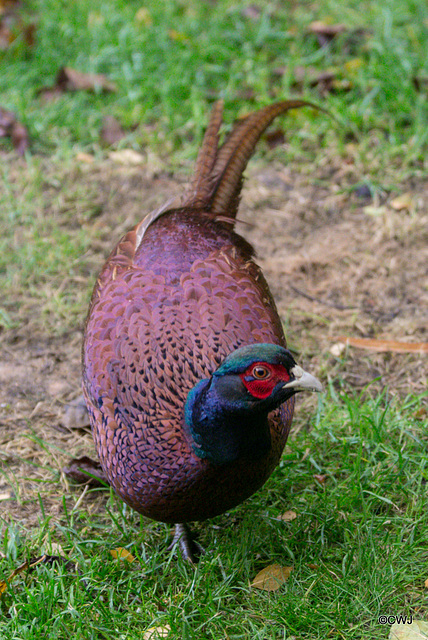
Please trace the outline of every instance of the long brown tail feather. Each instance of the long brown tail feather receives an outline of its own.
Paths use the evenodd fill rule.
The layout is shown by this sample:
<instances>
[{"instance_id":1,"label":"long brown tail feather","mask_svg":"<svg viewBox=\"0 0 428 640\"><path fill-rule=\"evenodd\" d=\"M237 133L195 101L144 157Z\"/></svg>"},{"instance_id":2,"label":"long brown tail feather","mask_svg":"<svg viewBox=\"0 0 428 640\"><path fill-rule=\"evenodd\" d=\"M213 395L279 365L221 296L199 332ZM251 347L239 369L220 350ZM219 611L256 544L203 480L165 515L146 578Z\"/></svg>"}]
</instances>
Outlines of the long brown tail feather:
<instances>
[{"instance_id":1,"label":"long brown tail feather","mask_svg":"<svg viewBox=\"0 0 428 640\"><path fill-rule=\"evenodd\" d=\"M222 123L223 107L223 101L220 100L215 103L211 113L209 123L196 161L194 173L187 192L189 200L198 200L202 202L206 202L210 196L213 170L217 157L219 141L219 131Z\"/></svg>"},{"instance_id":2,"label":"long brown tail feather","mask_svg":"<svg viewBox=\"0 0 428 640\"><path fill-rule=\"evenodd\" d=\"M211 113L209 122L196 163L194 174L186 193L179 201L174 200L147 215L136 228L136 246L140 243L147 229L155 220L173 209L203 208L205 213L225 224L233 225L237 212L243 180L242 175L258 141L266 129L277 116L293 108L308 106L326 112L323 108L303 100L287 100L267 106L237 121L223 144L219 147L219 131L222 121L223 101L216 102Z\"/></svg>"},{"instance_id":3,"label":"long brown tail feather","mask_svg":"<svg viewBox=\"0 0 428 640\"><path fill-rule=\"evenodd\" d=\"M308 102L300 100L289 100L273 104L251 114L237 123L225 142L219 150L213 171L214 182L210 211L214 216L227 214L229 218L236 215L242 183L242 174L262 134L276 117L290 109L305 106L315 106Z\"/></svg>"}]
</instances>

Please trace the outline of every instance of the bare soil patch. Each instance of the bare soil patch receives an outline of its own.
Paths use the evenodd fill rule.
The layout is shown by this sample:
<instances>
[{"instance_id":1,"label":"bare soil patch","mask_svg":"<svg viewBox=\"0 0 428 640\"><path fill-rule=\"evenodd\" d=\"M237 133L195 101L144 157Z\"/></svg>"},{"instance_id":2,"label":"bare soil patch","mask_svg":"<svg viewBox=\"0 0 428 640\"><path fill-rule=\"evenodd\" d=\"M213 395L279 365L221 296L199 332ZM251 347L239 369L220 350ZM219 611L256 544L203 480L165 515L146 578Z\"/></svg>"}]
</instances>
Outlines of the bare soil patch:
<instances>
[{"instance_id":1,"label":"bare soil patch","mask_svg":"<svg viewBox=\"0 0 428 640\"><path fill-rule=\"evenodd\" d=\"M332 348L340 336L371 337L420 342L428 342L428 244L427 183L420 178L401 185L400 191L412 193L410 209L397 210L390 206L391 196L374 202L349 190L360 178L337 158L308 175L280 165L253 164L249 171L240 211L238 231L253 243L285 324L290 347L298 353L298 360L310 371L349 390L361 391L367 384L372 394L387 386L390 393L401 397L427 389L427 355L375 353L349 348L339 353ZM41 499L45 512L55 517L62 511L62 495L71 509L78 499L61 470L70 456L94 455L91 436L83 421L70 417L68 404L80 396L80 365L81 327L67 328L54 337L43 326L31 301L18 291L17 302L29 317L20 316L20 325L0 335L2 354L0 373L0 514L7 520L17 520L30 527L38 524ZM90 249L82 258L88 276L68 286L88 288L117 239L147 212L179 192L186 180L168 175L152 165L126 165L108 160L101 164L89 163L69 170L62 184L55 188L59 193L77 180L87 182L94 197L96 215L83 222L94 239ZM297 430L315 399L300 400L295 423ZM98 511L102 502L88 493L83 508ZM47 206L53 192L46 190Z\"/></svg>"}]
</instances>

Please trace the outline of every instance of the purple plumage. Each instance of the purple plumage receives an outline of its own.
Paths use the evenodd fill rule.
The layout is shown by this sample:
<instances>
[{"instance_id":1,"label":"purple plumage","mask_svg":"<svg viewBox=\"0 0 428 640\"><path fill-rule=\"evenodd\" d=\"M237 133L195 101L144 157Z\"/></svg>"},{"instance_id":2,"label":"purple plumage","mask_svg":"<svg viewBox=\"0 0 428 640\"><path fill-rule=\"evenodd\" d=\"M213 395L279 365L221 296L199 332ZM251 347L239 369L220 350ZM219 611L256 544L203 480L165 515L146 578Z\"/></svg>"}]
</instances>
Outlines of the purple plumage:
<instances>
[{"instance_id":1,"label":"purple plumage","mask_svg":"<svg viewBox=\"0 0 428 640\"><path fill-rule=\"evenodd\" d=\"M218 137L223 105L215 104L189 190L179 203L153 212L123 237L108 259L95 286L86 326L83 351L84 391L98 453L107 478L121 498L142 514L159 521L179 523L209 518L230 509L249 497L264 483L278 463L286 441L293 415L294 393L300 389L319 390L313 378L298 368L288 351L277 310L260 268L254 263L252 247L233 230L244 169L261 134L277 115L307 102L289 101L271 105L239 121L219 150ZM266 399L258 389L269 381L272 392ZM226 375L220 375L223 361L231 356ZM297 385L296 378L303 375L311 379L310 383ZM274 363L266 345L277 345ZM203 379L208 383L195 390L190 404L189 394ZM250 359L243 346L254 345ZM252 392L254 378L263 377ZM200 424L185 416L197 415Z\"/></svg>"}]
</instances>

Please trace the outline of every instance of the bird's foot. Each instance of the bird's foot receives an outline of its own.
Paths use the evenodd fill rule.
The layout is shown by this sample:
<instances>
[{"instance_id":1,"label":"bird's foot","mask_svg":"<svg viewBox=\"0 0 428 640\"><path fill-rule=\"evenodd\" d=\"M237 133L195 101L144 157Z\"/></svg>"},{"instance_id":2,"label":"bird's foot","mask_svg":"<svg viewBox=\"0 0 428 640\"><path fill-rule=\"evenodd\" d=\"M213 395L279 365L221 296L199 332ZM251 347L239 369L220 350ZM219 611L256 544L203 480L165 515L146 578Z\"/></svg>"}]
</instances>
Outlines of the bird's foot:
<instances>
[{"instance_id":1,"label":"bird's foot","mask_svg":"<svg viewBox=\"0 0 428 640\"><path fill-rule=\"evenodd\" d=\"M205 549L195 540L193 538L189 528L186 524L181 523L175 525L175 530L173 539L171 544L168 548L168 550L172 550L178 542L181 553L184 559L194 564L197 564L199 557L205 553Z\"/></svg>"}]
</instances>

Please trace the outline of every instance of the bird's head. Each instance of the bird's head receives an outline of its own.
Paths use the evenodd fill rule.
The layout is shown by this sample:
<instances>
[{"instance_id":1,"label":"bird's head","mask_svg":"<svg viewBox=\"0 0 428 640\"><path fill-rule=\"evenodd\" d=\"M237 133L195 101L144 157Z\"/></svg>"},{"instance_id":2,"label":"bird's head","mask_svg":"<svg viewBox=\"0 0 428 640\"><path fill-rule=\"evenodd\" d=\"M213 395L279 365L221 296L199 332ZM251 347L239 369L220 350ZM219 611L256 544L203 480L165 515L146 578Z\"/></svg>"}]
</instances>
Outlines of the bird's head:
<instances>
[{"instance_id":1,"label":"bird's head","mask_svg":"<svg viewBox=\"0 0 428 640\"><path fill-rule=\"evenodd\" d=\"M289 350L274 344L263 344L259 343L242 347L236 350L227 356L219 368L214 372L213 377L217 387L221 389L230 400L240 401L244 407L246 403L254 411L258 406L268 410L277 407L299 391L322 391L322 385L316 378L302 369L295 361Z\"/></svg>"},{"instance_id":2,"label":"bird's head","mask_svg":"<svg viewBox=\"0 0 428 640\"><path fill-rule=\"evenodd\" d=\"M322 385L316 378L298 366L290 352L281 346L273 344L258 343L239 348L227 356L210 378L202 381L189 392L185 407L185 421L195 442L194 451L199 455L210 458L214 461L229 461L247 447L261 449L270 445L270 437L267 425L267 415L300 391L322 391ZM217 449L221 454L214 453Z\"/></svg>"}]
</instances>

